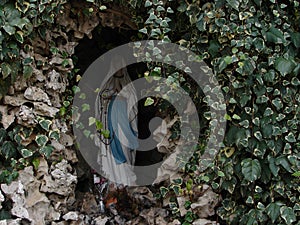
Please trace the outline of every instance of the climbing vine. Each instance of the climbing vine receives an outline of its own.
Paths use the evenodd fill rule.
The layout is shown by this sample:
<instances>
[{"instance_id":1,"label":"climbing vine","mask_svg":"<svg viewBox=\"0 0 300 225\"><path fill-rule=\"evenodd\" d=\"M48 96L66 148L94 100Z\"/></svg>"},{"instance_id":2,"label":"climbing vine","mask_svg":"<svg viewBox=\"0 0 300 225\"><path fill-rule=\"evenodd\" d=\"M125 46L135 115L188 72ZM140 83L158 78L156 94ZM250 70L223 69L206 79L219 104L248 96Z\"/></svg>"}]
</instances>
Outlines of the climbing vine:
<instances>
[{"instance_id":1,"label":"climbing vine","mask_svg":"<svg viewBox=\"0 0 300 225\"><path fill-rule=\"evenodd\" d=\"M214 163L204 172L199 170L200 160L209 133L205 133L200 140L194 155L181 171L181 177L175 180L169 185L160 188L159 198L170 198L170 208L174 216L180 219L183 224L191 224L199 217L192 204L196 201L195 195L208 183L222 198L221 205L216 206L219 219L227 224L299 224L300 218L299 160L300 140L300 98L299 87L300 9L298 0L235 0L199 1L195 0L163 1L156 0L104 1L89 0L82 2L86 7L66 1L54 0L50 1L40 0L0 0L0 99L10 107L1 109L2 118L13 114L13 108L25 111L30 107L33 112L32 124L18 122L14 120L3 122L0 131L1 166L5 168L0 175L1 182L9 182L17 177L17 170L29 164L38 165L38 156L50 157L54 150L52 145L65 130L57 125L57 121L70 122L70 106L76 87L67 87L70 80L80 79L74 67L72 58L76 44L85 35L91 37L91 31L101 22L102 26L124 27L139 30L138 40L153 39L176 43L192 50L212 68L222 88L226 101L227 113L224 117L227 121L227 128L223 147L217 156ZM181 72L158 64L148 64L148 76L163 76L191 91L191 95L197 96L198 87ZM24 92L28 86L36 85L41 89L45 88L44 83L46 79L51 81L46 88L52 102L58 102L53 106L42 100L36 105L29 96L22 103L13 105L10 97L14 94L11 90L12 85L15 92ZM184 206L186 213L180 215L178 197L186 196ZM117 7L127 7L130 16L115 12ZM206 107L202 97L194 98L197 107ZM60 89L60 93L57 97L52 92L53 87ZM208 125L210 118L202 115L203 123ZM26 82L25 87L15 88L18 82ZM159 48L150 49L152 54L159 54ZM52 86L58 80L63 80L59 86ZM46 105L49 109L47 113L41 111ZM126 18L127 24L119 23L122 19ZM172 132L178 133L179 127Z\"/></svg>"}]
</instances>

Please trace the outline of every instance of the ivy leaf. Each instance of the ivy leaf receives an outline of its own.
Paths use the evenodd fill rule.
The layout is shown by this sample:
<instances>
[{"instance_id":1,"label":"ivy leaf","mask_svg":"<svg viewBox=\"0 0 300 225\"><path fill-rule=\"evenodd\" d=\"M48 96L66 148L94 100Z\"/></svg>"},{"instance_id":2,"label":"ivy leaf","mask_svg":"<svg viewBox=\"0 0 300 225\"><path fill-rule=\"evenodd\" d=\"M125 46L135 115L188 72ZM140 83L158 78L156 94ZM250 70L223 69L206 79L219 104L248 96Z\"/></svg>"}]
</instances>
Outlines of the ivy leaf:
<instances>
[{"instance_id":1,"label":"ivy leaf","mask_svg":"<svg viewBox=\"0 0 300 225\"><path fill-rule=\"evenodd\" d=\"M24 41L24 36L23 38L24 33L22 31L18 31L15 33L15 37L18 42L23 43Z\"/></svg>"},{"instance_id":2,"label":"ivy leaf","mask_svg":"<svg viewBox=\"0 0 300 225\"><path fill-rule=\"evenodd\" d=\"M89 126L93 125L96 121L96 118L94 117L89 117L89 124L88 122Z\"/></svg>"},{"instance_id":3,"label":"ivy leaf","mask_svg":"<svg viewBox=\"0 0 300 225\"><path fill-rule=\"evenodd\" d=\"M154 102L154 100L152 98L148 97L147 98L145 101L144 106L149 106L153 104Z\"/></svg>"},{"instance_id":4,"label":"ivy leaf","mask_svg":"<svg viewBox=\"0 0 300 225\"><path fill-rule=\"evenodd\" d=\"M138 31L141 33L147 34L147 29L145 28L143 28Z\"/></svg>"},{"instance_id":5,"label":"ivy leaf","mask_svg":"<svg viewBox=\"0 0 300 225\"><path fill-rule=\"evenodd\" d=\"M45 145L47 146L42 146L39 150L40 153L44 155L48 158L49 158L54 149L54 147L50 145Z\"/></svg>"},{"instance_id":6,"label":"ivy leaf","mask_svg":"<svg viewBox=\"0 0 300 225\"><path fill-rule=\"evenodd\" d=\"M266 37L267 41L275 43L283 43L284 41L284 36L282 32L278 29L274 27L271 27L267 33L266 32Z\"/></svg>"},{"instance_id":7,"label":"ivy leaf","mask_svg":"<svg viewBox=\"0 0 300 225\"><path fill-rule=\"evenodd\" d=\"M268 159L269 163L269 167L273 175L276 177L278 176L279 168L275 163L275 159L271 157Z\"/></svg>"},{"instance_id":8,"label":"ivy leaf","mask_svg":"<svg viewBox=\"0 0 300 225\"><path fill-rule=\"evenodd\" d=\"M277 59L276 58L275 65L275 69L279 71L282 76L284 76L292 72L295 67L295 65L292 60L289 60L282 57L281 57Z\"/></svg>"},{"instance_id":9,"label":"ivy leaf","mask_svg":"<svg viewBox=\"0 0 300 225\"><path fill-rule=\"evenodd\" d=\"M24 148L25 149L21 149L20 152L24 158L27 158L33 155L33 152L29 150Z\"/></svg>"},{"instance_id":10,"label":"ivy leaf","mask_svg":"<svg viewBox=\"0 0 300 225\"><path fill-rule=\"evenodd\" d=\"M253 44L254 46L257 51L261 51L265 49L265 44L263 39L261 38L254 38L253 40Z\"/></svg>"},{"instance_id":11,"label":"ivy leaf","mask_svg":"<svg viewBox=\"0 0 300 225\"><path fill-rule=\"evenodd\" d=\"M96 120L95 124L96 126L96 130L101 130L103 127L103 123L101 121L97 120Z\"/></svg>"},{"instance_id":12,"label":"ivy leaf","mask_svg":"<svg viewBox=\"0 0 300 225\"><path fill-rule=\"evenodd\" d=\"M5 140L7 132L6 131L4 128L0 128L0 146L1 146L3 141Z\"/></svg>"},{"instance_id":13,"label":"ivy leaf","mask_svg":"<svg viewBox=\"0 0 300 225\"><path fill-rule=\"evenodd\" d=\"M10 65L4 62L4 63L1 64L2 75L4 79L10 75L12 71Z\"/></svg>"},{"instance_id":14,"label":"ivy leaf","mask_svg":"<svg viewBox=\"0 0 300 225\"><path fill-rule=\"evenodd\" d=\"M50 139L54 139L58 141L60 137L59 131L57 130L51 130L48 135Z\"/></svg>"},{"instance_id":15,"label":"ivy leaf","mask_svg":"<svg viewBox=\"0 0 300 225\"><path fill-rule=\"evenodd\" d=\"M291 175L295 177L300 177L300 171L298 171L294 173Z\"/></svg>"},{"instance_id":16,"label":"ivy leaf","mask_svg":"<svg viewBox=\"0 0 300 225\"><path fill-rule=\"evenodd\" d=\"M209 43L208 52L213 56L211 57L215 57L219 51L220 47L221 47L218 41L216 40L211 40Z\"/></svg>"},{"instance_id":17,"label":"ivy leaf","mask_svg":"<svg viewBox=\"0 0 300 225\"><path fill-rule=\"evenodd\" d=\"M86 103L85 103L83 104L82 105L82 112L89 111L90 109L90 105Z\"/></svg>"},{"instance_id":18,"label":"ivy leaf","mask_svg":"<svg viewBox=\"0 0 300 225\"><path fill-rule=\"evenodd\" d=\"M295 143L296 141L296 139L293 133L291 131L286 137L285 135L285 140L291 143Z\"/></svg>"},{"instance_id":19,"label":"ivy leaf","mask_svg":"<svg viewBox=\"0 0 300 225\"><path fill-rule=\"evenodd\" d=\"M30 78L32 76L33 72L33 68L29 65L24 65L23 68L23 77L26 79Z\"/></svg>"},{"instance_id":20,"label":"ivy leaf","mask_svg":"<svg viewBox=\"0 0 300 225\"><path fill-rule=\"evenodd\" d=\"M48 141L48 137L44 135L37 135L35 139L35 140L39 147L40 146L45 146Z\"/></svg>"},{"instance_id":21,"label":"ivy leaf","mask_svg":"<svg viewBox=\"0 0 300 225\"><path fill-rule=\"evenodd\" d=\"M293 209L291 207L283 206L280 209L280 213L282 218L285 220L286 224L290 225L291 224L296 221L296 216Z\"/></svg>"},{"instance_id":22,"label":"ivy leaf","mask_svg":"<svg viewBox=\"0 0 300 225\"><path fill-rule=\"evenodd\" d=\"M282 206L282 203L277 203L279 202L273 203L273 202L269 204L266 208L267 215L270 217L272 222L274 223L276 221L280 214L280 206Z\"/></svg>"},{"instance_id":23,"label":"ivy leaf","mask_svg":"<svg viewBox=\"0 0 300 225\"><path fill-rule=\"evenodd\" d=\"M256 159L253 160L249 158L245 159L241 162L242 169L242 172L246 180L252 182L258 179L261 175L261 167L259 161Z\"/></svg>"},{"instance_id":24,"label":"ivy leaf","mask_svg":"<svg viewBox=\"0 0 300 225\"><path fill-rule=\"evenodd\" d=\"M291 33L291 40L293 44L294 44L296 48L299 48L300 46L300 33L298 32L296 33Z\"/></svg>"},{"instance_id":25,"label":"ivy leaf","mask_svg":"<svg viewBox=\"0 0 300 225\"><path fill-rule=\"evenodd\" d=\"M276 165L280 165L289 172L292 173L291 167L290 164L285 155L281 156L277 158L276 159L275 161Z\"/></svg>"},{"instance_id":26,"label":"ivy leaf","mask_svg":"<svg viewBox=\"0 0 300 225\"><path fill-rule=\"evenodd\" d=\"M227 3L233 8L238 11L239 11L239 6L240 2L237 0L226 0Z\"/></svg>"},{"instance_id":27,"label":"ivy leaf","mask_svg":"<svg viewBox=\"0 0 300 225\"><path fill-rule=\"evenodd\" d=\"M163 187L160 187L160 192L162 197L164 198L167 194L169 191L169 189L165 187L161 186Z\"/></svg>"},{"instance_id":28,"label":"ivy leaf","mask_svg":"<svg viewBox=\"0 0 300 225\"><path fill-rule=\"evenodd\" d=\"M14 27L7 24L3 26L3 29L10 35L11 35L15 34L15 30L16 30Z\"/></svg>"},{"instance_id":29,"label":"ivy leaf","mask_svg":"<svg viewBox=\"0 0 300 225\"><path fill-rule=\"evenodd\" d=\"M11 141L5 141L1 147L1 154L7 159L8 159L12 158L16 156L17 151L14 145Z\"/></svg>"},{"instance_id":30,"label":"ivy leaf","mask_svg":"<svg viewBox=\"0 0 300 225\"><path fill-rule=\"evenodd\" d=\"M105 138L109 138L110 134L109 130L102 130L101 133L104 137Z\"/></svg>"},{"instance_id":31,"label":"ivy leaf","mask_svg":"<svg viewBox=\"0 0 300 225\"><path fill-rule=\"evenodd\" d=\"M40 159L38 158L36 158L32 160L32 164L33 164L35 170L37 170L40 164Z\"/></svg>"},{"instance_id":32,"label":"ivy leaf","mask_svg":"<svg viewBox=\"0 0 300 225\"><path fill-rule=\"evenodd\" d=\"M39 121L40 126L44 129L44 130L49 131L50 126L52 123L52 121L45 119L43 119Z\"/></svg>"}]
</instances>

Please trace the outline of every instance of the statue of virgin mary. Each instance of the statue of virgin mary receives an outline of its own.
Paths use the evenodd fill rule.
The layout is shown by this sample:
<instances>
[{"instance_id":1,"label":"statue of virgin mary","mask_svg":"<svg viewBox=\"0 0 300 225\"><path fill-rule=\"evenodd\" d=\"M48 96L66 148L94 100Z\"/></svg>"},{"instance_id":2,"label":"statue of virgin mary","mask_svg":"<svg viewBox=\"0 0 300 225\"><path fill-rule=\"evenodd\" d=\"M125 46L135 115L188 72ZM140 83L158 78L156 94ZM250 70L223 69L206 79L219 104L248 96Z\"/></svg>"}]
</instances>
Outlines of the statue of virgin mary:
<instances>
[{"instance_id":1,"label":"statue of virgin mary","mask_svg":"<svg viewBox=\"0 0 300 225\"><path fill-rule=\"evenodd\" d=\"M103 130L109 131L109 137L105 136L100 132L97 133L96 138L96 144L99 148L97 161L101 169L103 176L112 182L117 184L121 184L125 186L132 186L136 184L136 176L133 170L134 166L136 150L138 146L137 115L137 100L136 91L134 87L127 71L125 62L123 58L119 56L112 58L110 66L110 70L108 74L110 77L106 83L101 87L97 96L95 107L95 113L96 119L102 122L103 126ZM112 75L112 73L117 70L114 68L122 68Z\"/></svg>"}]
</instances>

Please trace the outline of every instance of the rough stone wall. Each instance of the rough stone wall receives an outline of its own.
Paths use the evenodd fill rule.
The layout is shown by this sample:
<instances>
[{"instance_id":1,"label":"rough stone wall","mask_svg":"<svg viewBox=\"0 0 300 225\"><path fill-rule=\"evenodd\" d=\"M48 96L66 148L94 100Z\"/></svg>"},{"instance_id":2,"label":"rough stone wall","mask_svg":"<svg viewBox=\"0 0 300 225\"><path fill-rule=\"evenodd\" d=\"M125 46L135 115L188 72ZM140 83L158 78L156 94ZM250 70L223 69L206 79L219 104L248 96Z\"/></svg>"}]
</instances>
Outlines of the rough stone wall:
<instances>
[{"instance_id":1,"label":"rough stone wall","mask_svg":"<svg viewBox=\"0 0 300 225\"><path fill-rule=\"evenodd\" d=\"M63 118L59 118L59 111L62 106L64 96L68 85L68 74L74 67L71 57L74 53L74 49L84 35L87 35L91 39L91 31L100 23L100 17L96 15L90 17L84 16L80 16L76 19L70 17L70 12L72 8L71 4L66 4L62 13L57 19L57 27L47 30L45 40L38 37L32 40L31 44L34 48L25 53L21 51L21 57L34 59L32 64L33 70L32 76L28 80L19 75L16 81L10 88L8 93L3 99L3 103L0 107L0 111L2 115L1 123L5 129L9 129L18 124L28 128L34 128L38 125L39 118L44 118L50 121L50 130L56 130L60 135L59 140L51 139L49 144L55 148L50 156L46 161L45 157L40 157L39 162L39 167L35 169L31 166L26 167L20 171L18 179L9 184L1 184L0 199L1 203L8 200L12 202L11 215L17 219L10 221L1 221L0 224L12 224L27 223L40 225L45 224L62 224L58 221L84 220L82 216L80 217L75 208L75 190L78 178L74 166L78 161L73 141L70 124ZM22 139L21 143L29 149L35 146L36 133L32 133L29 137ZM49 48L49 42L54 42L59 50L58 54L53 54ZM67 56L60 53L66 52ZM61 29L60 25L65 29Z\"/></svg>"},{"instance_id":2,"label":"rough stone wall","mask_svg":"<svg viewBox=\"0 0 300 225\"><path fill-rule=\"evenodd\" d=\"M0 209L3 202L8 201L12 203L11 213L14 219L0 221L0 225L27 224L39 225L48 224L104 224L109 220L119 224L181 224L178 220L171 221L168 209L168 198L163 202L156 201L150 189L145 187L140 187L127 190L133 208L126 213L132 214L126 221L119 213L113 214L109 217L99 215L98 207L95 196L91 192L80 193L84 196L75 196L75 190L78 179L81 175L74 167L78 161L75 149L70 124L58 116L59 110L63 103L63 98L68 85L68 74L74 67L71 57L74 53L74 49L85 35L92 39L92 31L101 21L101 25L115 27L124 25L119 21L105 20L113 11L109 11L106 15L95 10L93 14L89 17L80 14L76 19L71 16L71 10L79 6L66 4L62 13L57 19L57 24L61 25L64 29L57 27L46 31L46 39L37 38L31 41L34 48L27 52L20 52L23 58L34 58L33 66L33 75L26 80L20 76L10 88L9 92L4 98L0 110L2 114L2 124L5 130L17 124L31 128L37 126L40 117L46 118L51 121L50 130L57 130L61 136L58 140L54 139L50 143L54 150L48 159L40 156L38 168L28 166L19 172L19 178L10 184L1 184L0 197ZM199 211L201 218L193 223L199 225L218 224L204 218L214 215L214 208L218 201L218 197L209 187L205 186L196 203L191 206L193 210ZM36 134L32 133L29 137L22 139L22 144L28 148L34 147ZM67 57L59 53L53 54L49 48L49 42L54 41L58 49L67 53ZM185 214L184 202L188 199L183 196L177 198L181 213ZM121 213L125 215L128 208L123 208ZM135 30L135 26L129 22L128 26ZM170 147L160 143L162 148Z\"/></svg>"}]
</instances>

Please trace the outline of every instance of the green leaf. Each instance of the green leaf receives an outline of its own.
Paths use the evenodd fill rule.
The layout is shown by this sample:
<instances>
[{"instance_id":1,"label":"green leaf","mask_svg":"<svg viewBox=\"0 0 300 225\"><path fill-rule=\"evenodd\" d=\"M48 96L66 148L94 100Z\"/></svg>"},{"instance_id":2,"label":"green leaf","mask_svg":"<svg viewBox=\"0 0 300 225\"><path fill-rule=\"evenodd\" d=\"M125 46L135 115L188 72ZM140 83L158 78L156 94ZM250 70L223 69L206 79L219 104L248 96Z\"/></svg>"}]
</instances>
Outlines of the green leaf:
<instances>
[{"instance_id":1,"label":"green leaf","mask_svg":"<svg viewBox=\"0 0 300 225\"><path fill-rule=\"evenodd\" d=\"M35 140L39 147L40 146L45 146L48 141L48 137L45 135L37 135L35 139Z\"/></svg>"},{"instance_id":2,"label":"green leaf","mask_svg":"<svg viewBox=\"0 0 300 225\"><path fill-rule=\"evenodd\" d=\"M265 44L263 39L261 38L254 38L253 43L253 44L255 47L257 51L261 51L265 49Z\"/></svg>"},{"instance_id":3,"label":"green leaf","mask_svg":"<svg viewBox=\"0 0 300 225\"><path fill-rule=\"evenodd\" d=\"M54 149L54 147L50 145L45 145L47 146L42 146L39 150L40 153L44 155L48 158L49 158Z\"/></svg>"},{"instance_id":4,"label":"green leaf","mask_svg":"<svg viewBox=\"0 0 300 225\"><path fill-rule=\"evenodd\" d=\"M290 225L291 224L297 220L296 217L294 210L291 207L283 206L280 209L280 213L282 218L285 220L286 224Z\"/></svg>"},{"instance_id":5,"label":"green leaf","mask_svg":"<svg viewBox=\"0 0 300 225\"><path fill-rule=\"evenodd\" d=\"M212 40L209 42L209 46L208 51L213 57L216 56L219 51L220 47L221 47L218 41L216 40Z\"/></svg>"},{"instance_id":6,"label":"green leaf","mask_svg":"<svg viewBox=\"0 0 300 225\"><path fill-rule=\"evenodd\" d=\"M109 130L102 130L101 133L104 137L105 138L109 138L110 137L110 133Z\"/></svg>"},{"instance_id":7,"label":"green leaf","mask_svg":"<svg viewBox=\"0 0 300 225\"><path fill-rule=\"evenodd\" d=\"M93 125L96 121L96 118L94 117L89 117L89 124L88 122L89 126Z\"/></svg>"},{"instance_id":8,"label":"green leaf","mask_svg":"<svg viewBox=\"0 0 300 225\"><path fill-rule=\"evenodd\" d=\"M12 71L10 65L4 62L1 64L1 68L3 79L4 79L10 75Z\"/></svg>"},{"instance_id":9,"label":"green leaf","mask_svg":"<svg viewBox=\"0 0 300 225\"><path fill-rule=\"evenodd\" d=\"M275 163L275 159L271 157L268 159L269 163L269 167L273 175L276 177L278 176L279 168Z\"/></svg>"},{"instance_id":10,"label":"green leaf","mask_svg":"<svg viewBox=\"0 0 300 225\"><path fill-rule=\"evenodd\" d=\"M150 0L146 0L145 5L143 6L148 7L149 7L153 4L152 3Z\"/></svg>"},{"instance_id":11,"label":"green leaf","mask_svg":"<svg viewBox=\"0 0 300 225\"><path fill-rule=\"evenodd\" d=\"M59 130L51 130L48 135L50 139L54 139L58 141L60 137L60 135Z\"/></svg>"},{"instance_id":12,"label":"green leaf","mask_svg":"<svg viewBox=\"0 0 300 225\"><path fill-rule=\"evenodd\" d=\"M261 175L261 167L259 161L256 159L253 160L249 158L245 159L241 162L242 169L242 172L246 180L252 182L258 179Z\"/></svg>"},{"instance_id":13,"label":"green leaf","mask_svg":"<svg viewBox=\"0 0 300 225\"><path fill-rule=\"evenodd\" d=\"M24 65L23 68L23 77L26 79L30 78L32 76L33 72L33 68L29 65Z\"/></svg>"},{"instance_id":14,"label":"green leaf","mask_svg":"<svg viewBox=\"0 0 300 225\"><path fill-rule=\"evenodd\" d=\"M99 130L101 130L103 127L103 123L101 121L97 120L96 120L95 124L96 122L95 126L96 124L96 129Z\"/></svg>"},{"instance_id":15,"label":"green leaf","mask_svg":"<svg viewBox=\"0 0 300 225\"><path fill-rule=\"evenodd\" d=\"M298 171L294 173L291 175L295 177L300 177L300 171Z\"/></svg>"},{"instance_id":16,"label":"green leaf","mask_svg":"<svg viewBox=\"0 0 300 225\"><path fill-rule=\"evenodd\" d=\"M278 29L274 27L271 27L267 33L266 32L266 37L267 41L275 43L283 43L284 41L284 36L281 30Z\"/></svg>"},{"instance_id":17,"label":"green leaf","mask_svg":"<svg viewBox=\"0 0 300 225\"><path fill-rule=\"evenodd\" d=\"M83 135L84 134L86 138L89 138L91 133L91 131L86 129L83 131Z\"/></svg>"},{"instance_id":18,"label":"green leaf","mask_svg":"<svg viewBox=\"0 0 300 225\"><path fill-rule=\"evenodd\" d=\"M169 191L169 189L165 187L161 186L163 187L160 187L160 192L162 197L164 198L167 194Z\"/></svg>"},{"instance_id":19,"label":"green leaf","mask_svg":"<svg viewBox=\"0 0 300 225\"><path fill-rule=\"evenodd\" d=\"M0 146L2 146L2 144L6 137L7 132L6 131L4 128L0 128ZM0 119L1 121L1 117Z\"/></svg>"},{"instance_id":20,"label":"green leaf","mask_svg":"<svg viewBox=\"0 0 300 225\"><path fill-rule=\"evenodd\" d=\"M18 31L15 33L15 37L18 42L23 43L24 41L24 36L23 38L24 33L22 31Z\"/></svg>"},{"instance_id":21,"label":"green leaf","mask_svg":"<svg viewBox=\"0 0 300 225\"><path fill-rule=\"evenodd\" d=\"M272 100L272 104L276 107L277 111L278 111L283 108L283 104L280 98L276 97L278 98L274 98L276 99Z\"/></svg>"},{"instance_id":22,"label":"green leaf","mask_svg":"<svg viewBox=\"0 0 300 225\"><path fill-rule=\"evenodd\" d=\"M277 59L276 58L275 65L275 69L279 71L282 76L284 76L292 72L295 67L295 63L291 60L286 59L282 57L281 57Z\"/></svg>"},{"instance_id":23,"label":"green leaf","mask_svg":"<svg viewBox=\"0 0 300 225\"><path fill-rule=\"evenodd\" d=\"M27 158L32 156L33 154L33 152L27 149L24 148L20 150L20 152L24 158Z\"/></svg>"},{"instance_id":24,"label":"green leaf","mask_svg":"<svg viewBox=\"0 0 300 225\"><path fill-rule=\"evenodd\" d=\"M3 26L3 29L10 35L11 35L15 34L15 30L16 30L14 27L7 24Z\"/></svg>"},{"instance_id":25,"label":"green leaf","mask_svg":"<svg viewBox=\"0 0 300 225\"><path fill-rule=\"evenodd\" d=\"M291 166L288 160L285 155L283 155L277 158L276 159L275 161L276 165L280 165L289 172L292 173Z\"/></svg>"},{"instance_id":26,"label":"green leaf","mask_svg":"<svg viewBox=\"0 0 300 225\"><path fill-rule=\"evenodd\" d=\"M149 106L153 104L154 102L154 101L151 97L147 97L147 99L145 101L144 106Z\"/></svg>"},{"instance_id":27,"label":"green leaf","mask_svg":"<svg viewBox=\"0 0 300 225\"><path fill-rule=\"evenodd\" d=\"M83 104L82 105L82 112L89 111L90 109L90 105L86 103L85 103Z\"/></svg>"},{"instance_id":28,"label":"green leaf","mask_svg":"<svg viewBox=\"0 0 300 225\"><path fill-rule=\"evenodd\" d=\"M39 121L40 126L44 129L44 130L49 131L50 126L52 123L52 121L45 119L43 119Z\"/></svg>"},{"instance_id":29,"label":"green leaf","mask_svg":"<svg viewBox=\"0 0 300 225\"><path fill-rule=\"evenodd\" d=\"M227 3L233 8L238 11L239 11L239 4L240 4L239 0L226 0Z\"/></svg>"},{"instance_id":30,"label":"green leaf","mask_svg":"<svg viewBox=\"0 0 300 225\"><path fill-rule=\"evenodd\" d=\"M39 166L40 162L40 159L39 158L35 158L32 160L32 164L33 164L35 170L37 170Z\"/></svg>"},{"instance_id":31,"label":"green leaf","mask_svg":"<svg viewBox=\"0 0 300 225\"><path fill-rule=\"evenodd\" d=\"M15 157L17 152L17 150L14 145L11 141L5 141L1 147L1 154L6 158L4 159L9 159Z\"/></svg>"},{"instance_id":32,"label":"green leaf","mask_svg":"<svg viewBox=\"0 0 300 225\"><path fill-rule=\"evenodd\" d=\"M138 31L141 33L147 34L147 29L145 28L143 28Z\"/></svg>"},{"instance_id":33,"label":"green leaf","mask_svg":"<svg viewBox=\"0 0 300 225\"><path fill-rule=\"evenodd\" d=\"M299 48L300 46L300 33L298 32L296 33L291 33L291 37L292 43L296 46L294 47Z\"/></svg>"},{"instance_id":34,"label":"green leaf","mask_svg":"<svg viewBox=\"0 0 300 225\"><path fill-rule=\"evenodd\" d=\"M183 179L182 178L178 178L171 181L175 183L173 184L181 185L183 183Z\"/></svg>"},{"instance_id":35,"label":"green leaf","mask_svg":"<svg viewBox=\"0 0 300 225\"><path fill-rule=\"evenodd\" d=\"M279 202L273 203L273 202L269 204L266 208L267 215L270 217L272 222L274 223L276 221L280 214L280 206L282 206L282 203L277 203Z\"/></svg>"},{"instance_id":36,"label":"green leaf","mask_svg":"<svg viewBox=\"0 0 300 225\"><path fill-rule=\"evenodd\" d=\"M295 143L296 141L296 139L293 133L291 131L286 137L285 135L285 140L291 143Z\"/></svg>"},{"instance_id":37,"label":"green leaf","mask_svg":"<svg viewBox=\"0 0 300 225\"><path fill-rule=\"evenodd\" d=\"M181 192L182 189L181 189L180 185L172 185L171 187L174 192L176 196L179 196Z\"/></svg>"}]
</instances>

